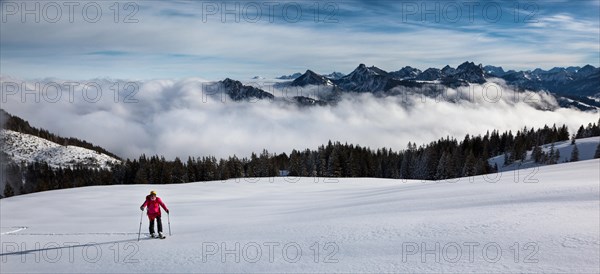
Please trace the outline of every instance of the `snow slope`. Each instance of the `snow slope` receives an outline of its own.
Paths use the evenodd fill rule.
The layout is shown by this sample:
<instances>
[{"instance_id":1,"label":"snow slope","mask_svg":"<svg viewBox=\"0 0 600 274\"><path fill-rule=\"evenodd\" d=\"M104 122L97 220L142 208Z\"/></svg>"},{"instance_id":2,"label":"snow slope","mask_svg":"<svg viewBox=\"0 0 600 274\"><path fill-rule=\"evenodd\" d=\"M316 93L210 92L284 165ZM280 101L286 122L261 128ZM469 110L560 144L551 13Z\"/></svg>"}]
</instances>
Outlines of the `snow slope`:
<instances>
[{"instance_id":1,"label":"snow slope","mask_svg":"<svg viewBox=\"0 0 600 274\"><path fill-rule=\"evenodd\" d=\"M545 164L535 163L532 158L532 152L530 149L527 153L527 160L523 161L524 162L518 161L509 165L504 166L504 154L490 158L488 161L493 167L495 163L498 167L499 171L507 171L526 168L532 168L544 165ZM586 160L593 159L595 152L600 141L600 136L585 138L575 140L579 151L579 160ZM572 151L574 147L569 139L569 141L558 142L554 143L555 148L554 149L559 151L560 155L559 163L564 163L570 160ZM541 146L543 152L548 153L551 149L552 143Z\"/></svg>"},{"instance_id":2,"label":"snow slope","mask_svg":"<svg viewBox=\"0 0 600 274\"><path fill-rule=\"evenodd\" d=\"M76 146L64 146L39 137L10 130L2 129L0 132L0 149L9 155L13 161L18 163L23 161L28 162L42 161L46 162L53 167L72 167L79 164L87 167L106 168L113 164L119 163L119 160L104 154L88 149Z\"/></svg>"},{"instance_id":3,"label":"snow slope","mask_svg":"<svg viewBox=\"0 0 600 274\"><path fill-rule=\"evenodd\" d=\"M378 272L541 272L600 273L600 159L563 164L450 181L429 182L376 179L334 179L284 178L164 185L97 186L44 192L0 199L1 241L0 268L2 272L141 273L224 272ZM141 202L150 189L155 189L171 210L170 221L173 235L165 240L147 239L137 242ZM147 232L148 221L144 217L142 231ZM167 215L163 215L165 230L168 234Z\"/></svg>"}]
</instances>

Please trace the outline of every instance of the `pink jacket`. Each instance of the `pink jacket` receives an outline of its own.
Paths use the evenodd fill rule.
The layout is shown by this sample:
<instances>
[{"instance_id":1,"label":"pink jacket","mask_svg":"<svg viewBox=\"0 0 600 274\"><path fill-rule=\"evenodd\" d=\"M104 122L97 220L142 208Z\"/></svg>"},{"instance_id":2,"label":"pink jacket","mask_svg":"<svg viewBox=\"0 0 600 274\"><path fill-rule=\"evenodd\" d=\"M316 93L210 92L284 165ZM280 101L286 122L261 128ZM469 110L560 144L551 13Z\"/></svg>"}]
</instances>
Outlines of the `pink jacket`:
<instances>
[{"instance_id":1,"label":"pink jacket","mask_svg":"<svg viewBox=\"0 0 600 274\"><path fill-rule=\"evenodd\" d=\"M152 200L151 199L149 194L147 197L146 195L146 201L142 204L142 208L143 207L147 206L147 213L150 217L152 215L157 216L161 216L161 213L160 208L161 206L164 210L168 211L168 209L166 206L158 196L154 201Z\"/></svg>"}]
</instances>

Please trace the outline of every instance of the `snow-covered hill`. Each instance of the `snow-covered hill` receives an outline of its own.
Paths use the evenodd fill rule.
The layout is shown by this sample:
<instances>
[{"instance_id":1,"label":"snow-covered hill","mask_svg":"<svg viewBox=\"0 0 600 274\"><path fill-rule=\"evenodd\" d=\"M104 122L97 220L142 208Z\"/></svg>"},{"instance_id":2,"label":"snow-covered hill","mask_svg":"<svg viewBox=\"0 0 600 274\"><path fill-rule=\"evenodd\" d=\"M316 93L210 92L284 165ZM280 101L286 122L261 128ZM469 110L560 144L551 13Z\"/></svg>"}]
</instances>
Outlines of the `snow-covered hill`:
<instances>
[{"instance_id":1,"label":"snow-covered hill","mask_svg":"<svg viewBox=\"0 0 600 274\"><path fill-rule=\"evenodd\" d=\"M95 168L106 168L113 164L119 163L119 160L104 154L85 148L74 146L64 146L39 137L10 130L2 129L0 132L0 149L7 154L15 162L46 162L53 167L72 167L78 165Z\"/></svg>"},{"instance_id":2,"label":"snow-covered hill","mask_svg":"<svg viewBox=\"0 0 600 274\"><path fill-rule=\"evenodd\" d=\"M600 159L523 170L447 181L429 182L376 179L270 178L170 185L135 185L99 186L34 193L0 200L1 228L1 272L89 273L258 272L371 272L459 272L537 272L600 273L600 185ZM173 235L165 240L145 239L137 241L141 203L150 189L155 189L174 215L163 215L166 233L169 218ZM146 233L148 221L143 217L142 232Z\"/></svg>"},{"instance_id":3,"label":"snow-covered hill","mask_svg":"<svg viewBox=\"0 0 600 274\"><path fill-rule=\"evenodd\" d=\"M527 160L523 161L515 161L517 162L504 166L504 154L491 158L488 161L492 166L497 165L499 171L508 171L512 170L537 167L545 164L535 163L532 157L532 152L530 149L527 153ZM586 160L593 159L596 150L600 141L600 137L596 136L597 137L592 137L580 139L576 139L576 145L579 151L579 160ZM569 161L574 147L571 143L571 141L554 142L554 147L555 151L559 151L560 158L556 163L564 163ZM549 153L553 144L547 144L542 146L541 147L543 152Z\"/></svg>"}]
</instances>

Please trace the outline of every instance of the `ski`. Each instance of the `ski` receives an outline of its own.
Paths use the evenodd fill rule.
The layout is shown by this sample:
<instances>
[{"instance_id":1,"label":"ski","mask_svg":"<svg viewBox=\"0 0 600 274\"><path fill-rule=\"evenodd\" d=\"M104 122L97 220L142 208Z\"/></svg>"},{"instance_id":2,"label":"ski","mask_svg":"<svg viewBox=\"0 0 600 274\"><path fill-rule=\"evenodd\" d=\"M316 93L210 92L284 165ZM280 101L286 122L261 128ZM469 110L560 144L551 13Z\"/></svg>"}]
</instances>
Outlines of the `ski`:
<instances>
[{"instance_id":1,"label":"ski","mask_svg":"<svg viewBox=\"0 0 600 274\"><path fill-rule=\"evenodd\" d=\"M164 239L167 237L163 235L149 235L149 238Z\"/></svg>"}]
</instances>

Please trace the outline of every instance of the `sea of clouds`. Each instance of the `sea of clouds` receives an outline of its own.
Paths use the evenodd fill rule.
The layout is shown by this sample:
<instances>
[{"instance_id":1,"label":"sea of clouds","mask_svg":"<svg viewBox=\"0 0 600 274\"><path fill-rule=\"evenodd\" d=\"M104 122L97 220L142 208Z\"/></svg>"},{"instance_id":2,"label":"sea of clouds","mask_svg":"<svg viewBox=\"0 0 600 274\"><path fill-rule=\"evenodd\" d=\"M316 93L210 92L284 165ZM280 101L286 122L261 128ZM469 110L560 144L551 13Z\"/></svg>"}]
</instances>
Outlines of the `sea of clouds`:
<instances>
[{"instance_id":1,"label":"sea of clouds","mask_svg":"<svg viewBox=\"0 0 600 274\"><path fill-rule=\"evenodd\" d=\"M169 159L212 155L222 157L236 155L243 158L267 148L270 152L289 153L293 149L316 148L329 140L352 143L373 148L387 147L397 150L404 149L409 141L423 144L448 136L462 139L465 134L481 134L496 129L502 131L556 124L566 124L573 133L580 125L598 121L598 113L561 108L551 94L540 92L516 92L499 80L480 85L445 90L436 95L423 96L424 89L394 89L395 96L378 96L368 93L359 94L353 93L343 95L335 105L304 107L288 102L294 95L308 95L318 99L318 87L290 90L271 83L247 83L262 88L276 95L276 100L255 100L235 102L213 86L213 82L197 78L174 80L151 80L140 82L129 82L124 80L96 79L85 81L71 81L55 79L25 80L1 76L2 94L1 108L28 121L34 126L43 128L62 136L79 138L101 146L123 158L135 158L144 153L148 155L163 155Z\"/></svg>"}]
</instances>

